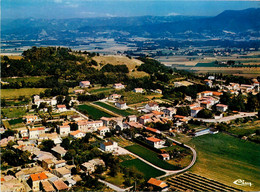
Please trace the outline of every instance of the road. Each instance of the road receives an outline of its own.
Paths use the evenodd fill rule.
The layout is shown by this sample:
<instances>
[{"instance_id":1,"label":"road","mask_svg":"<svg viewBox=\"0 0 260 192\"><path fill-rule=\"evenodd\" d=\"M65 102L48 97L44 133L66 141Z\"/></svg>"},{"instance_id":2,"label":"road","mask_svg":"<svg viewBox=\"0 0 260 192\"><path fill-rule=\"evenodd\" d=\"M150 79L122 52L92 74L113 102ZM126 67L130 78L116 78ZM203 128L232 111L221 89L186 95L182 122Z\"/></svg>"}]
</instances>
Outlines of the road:
<instances>
[{"instance_id":1,"label":"road","mask_svg":"<svg viewBox=\"0 0 260 192\"><path fill-rule=\"evenodd\" d=\"M244 112L239 112L241 113L231 116L225 117L218 119L209 119L197 118L195 119L203 122L214 123L218 123L225 122L233 120L240 118L249 117L256 116L257 114L257 112L248 112L250 113Z\"/></svg>"},{"instance_id":2,"label":"road","mask_svg":"<svg viewBox=\"0 0 260 192\"><path fill-rule=\"evenodd\" d=\"M122 192L127 191L131 188L132 188L132 186L125 189L119 187L115 185L100 179L98 181L105 184L106 185L110 188L118 192Z\"/></svg>"}]
</instances>

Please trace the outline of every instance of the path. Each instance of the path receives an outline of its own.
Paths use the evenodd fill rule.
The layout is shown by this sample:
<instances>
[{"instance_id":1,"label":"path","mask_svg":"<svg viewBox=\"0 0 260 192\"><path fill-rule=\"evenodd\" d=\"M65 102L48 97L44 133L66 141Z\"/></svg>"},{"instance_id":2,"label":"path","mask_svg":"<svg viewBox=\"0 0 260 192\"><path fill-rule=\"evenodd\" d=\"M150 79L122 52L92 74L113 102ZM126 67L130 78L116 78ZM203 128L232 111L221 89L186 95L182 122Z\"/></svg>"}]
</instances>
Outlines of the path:
<instances>
[{"instance_id":1,"label":"path","mask_svg":"<svg viewBox=\"0 0 260 192\"><path fill-rule=\"evenodd\" d=\"M122 192L127 191L132 188L132 186L124 189L117 186L106 181L99 179L98 181L105 184L106 185L110 188L118 192Z\"/></svg>"}]
</instances>

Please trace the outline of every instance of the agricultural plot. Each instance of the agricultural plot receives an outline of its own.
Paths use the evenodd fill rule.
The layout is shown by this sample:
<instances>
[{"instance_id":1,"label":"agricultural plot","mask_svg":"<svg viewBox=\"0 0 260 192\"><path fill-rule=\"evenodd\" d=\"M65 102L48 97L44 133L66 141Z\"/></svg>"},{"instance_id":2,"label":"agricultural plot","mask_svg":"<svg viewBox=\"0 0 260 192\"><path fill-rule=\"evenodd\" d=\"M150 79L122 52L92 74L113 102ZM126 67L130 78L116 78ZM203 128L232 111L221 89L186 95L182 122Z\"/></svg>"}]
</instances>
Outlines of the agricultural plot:
<instances>
[{"instance_id":1,"label":"agricultural plot","mask_svg":"<svg viewBox=\"0 0 260 192\"><path fill-rule=\"evenodd\" d=\"M96 108L92 106L86 105L79 105L78 108L80 111L90 116L92 119L97 120L101 118L102 117L111 117L113 116L109 114Z\"/></svg>"},{"instance_id":2,"label":"agricultural plot","mask_svg":"<svg viewBox=\"0 0 260 192\"><path fill-rule=\"evenodd\" d=\"M100 88L96 89L93 89L88 92L94 94L105 93L110 92L114 90L115 89L109 88Z\"/></svg>"},{"instance_id":3,"label":"agricultural plot","mask_svg":"<svg viewBox=\"0 0 260 192\"><path fill-rule=\"evenodd\" d=\"M45 88L22 88L20 89L2 89L1 92L1 99L14 99L20 97L18 96L22 96L31 97L33 95L39 94L45 90Z\"/></svg>"},{"instance_id":4,"label":"agricultural plot","mask_svg":"<svg viewBox=\"0 0 260 192\"><path fill-rule=\"evenodd\" d=\"M133 167L137 169L139 171L144 174L144 178L147 179L151 178L152 177L156 177L160 176L164 174L165 173L161 171L156 169L149 165L138 159L134 159L132 160L128 160L121 163L121 165L125 166L126 167Z\"/></svg>"},{"instance_id":5,"label":"agricultural plot","mask_svg":"<svg viewBox=\"0 0 260 192\"><path fill-rule=\"evenodd\" d=\"M116 142L121 146L124 147L129 146L134 144L134 143L130 141L125 139L122 137L113 137L110 139Z\"/></svg>"},{"instance_id":6,"label":"agricultural plot","mask_svg":"<svg viewBox=\"0 0 260 192\"><path fill-rule=\"evenodd\" d=\"M185 173L174 177L173 177L167 180L168 185L173 189L179 191L190 191L188 190L195 191L241 191L238 189L221 183L204 177L191 173Z\"/></svg>"},{"instance_id":7,"label":"agricultural plot","mask_svg":"<svg viewBox=\"0 0 260 192\"><path fill-rule=\"evenodd\" d=\"M126 112L128 111L118 109L112 106L102 102L94 102L94 104L98 105L115 113L123 116L128 116L132 114L133 113Z\"/></svg>"},{"instance_id":8,"label":"agricultural plot","mask_svg":"<svg viewBox=\"0 0 260 192\"><path fill-rule=\"evenodd\" d=\"M16 107L18 108L2 108L1 111L1 116L3 116L3 118L19 118L24 116L25 114L26 116L26 108L20 107Z\"/></svg>"},{"instance_id":9,"label":"agricultural plot","mask_svg":"<svg viewBox=\"0 0 260 192\"><path fill-rule=\"evenodd\" d=\"M222 133L220 133L213 135L205 135L198 137L194 138L187 143L196 149L198 157L196 162L194 166L190 169L191 172L223 183L246 191L258 191L260 188L260 165L259 161L260 157L260 145L255 143L239 139ZM248 182L252 182L252 186L239 186L232 183L238 179L242 179Z\"/></svg>"},{"instance_id":10,"label":"agricultural plot","mask_svg":"<svg viewBox=\"0 0 260 192\"><path fill-rule=\"evenodd\" d=\"M181 168L177 166L175 166L166 162L159 158L157 153L146 148L141 146L141 145L136 144L131 146L125 147L125 148L133 153L134 153L139 156L153 164L161 168L168 170L177 170Z\"/></svg>"},{"instance_id":11,"label":"agricultural plot","mask_svg":"<svg viewBox=\"0 0 260 192\"><path fill-rule=\"evenodd\" d=\"M133 104L144 102L150 101L149 100L149 99L145 97L146 96L139 93L128 92L124 92L122 95L124 96L124 99L125 101L128 105Z\"/></svg>"}]
</instances>

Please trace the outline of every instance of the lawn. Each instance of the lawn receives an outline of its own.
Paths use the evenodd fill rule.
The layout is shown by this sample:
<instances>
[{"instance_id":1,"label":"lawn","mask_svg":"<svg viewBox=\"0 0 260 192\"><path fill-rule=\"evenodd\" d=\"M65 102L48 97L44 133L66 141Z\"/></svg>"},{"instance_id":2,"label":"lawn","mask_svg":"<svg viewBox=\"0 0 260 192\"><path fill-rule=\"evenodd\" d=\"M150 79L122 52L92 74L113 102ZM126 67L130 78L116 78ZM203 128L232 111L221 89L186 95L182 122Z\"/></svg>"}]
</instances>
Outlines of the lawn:
<instances>
[{"instance_id":1,"label":"lawn","mask_svg":"<svg viewBox=\"0 0 260 192\"><path fill-rule=\"evenodd\" d=\"M151 178L152 177L156 177L160 176L164 174L165 173L161 171L156 169L149 165L138 159L134 159L132 160L128 160L121 163L121 165L125 166L126 167L133 167L137 169L139 171L144 174L144 178L147 179Z\"/></svg>"},{"instance_id":2,"label":"lawn","mask_svg":"<svg viewBox=\"0 0 260 192\"><path fill-rule=\"evenodd\" d=\"M108 92L115 90L111 88L100 88L98 89L93 89L89 91L90 93L94 94Z\"/></svg>"},{"instance_id":3,"label":"lawn","mask_svg":"<svg viewBox=\"0 0 260 192\"><path fill-rule=\"evenodd\" d=\"M164 161L158 157L158 154L153 151L150 150L140 145L136 144L134 145L125 147L125 148L133 153L134 153L139 156L146 160L159 167L168 170L176 170L181 169L178 167L170 164L165 161Z\"/></svg>"},{"instance_id":4,"label":"lawn","mask_svg":"<svg viewBox=\"0 0 260 192\"><path fill-rule=\"evenodd\" d=\"M252 142L239 139L222 133L219 133L214 135L205 135L198 137L196 137L189 141L189 144L195 148L198 154L197 161L193 167L189 170L195 173L209 178L240 189L247 191L260 191L260 145ZM238 179L242 179L248 182L252 182L253 186L251 187L247 186L245 187L233 184L233 182Z\"/></svg>"},{"instance_id":5,"label":"lawn","mask_svg":"<svg viewBox=\"0 0 260 192\"><path fill-rule=\"evenodd\" d=\"M260 130L260 120L255 120L257 121L251 121L246 123L242 123L234 124L232 125L230 130L229 131L230 133L240 136L250 136L248 135L252 134L256 132L256 130Z\"/></svg>"},{"instance_id":6,"label":"lawn","mask_svg":"<svg viewBox=\"0 0 260 192\"><path fill-rule=\"evenodd\" d=\"M8 82L10 83L19 82L23 81L27 83L27 82L31 82L33 83L37 82L42 79L44 79L48 76L33 76L31 77L26 77L10 78L2 78L2 81Z\"/></svg>"},{"instance_id":7,"label":"lawn","mask_svg":"<svg viewBox=\"0 0 260 192\"><path fill-rule=\"evenodd\" d=\"M94 107L87 105L79 105L78 108L81 112L85 113L91 117L92 119L97 120L101 118L102 117L113 117L113 116L109 114Z\"/></svg>"},{"instance_id":8,"label":"lawn","mask_svg":"<svg viewBox=\"0 0 260 192\"><path fill-rule=\"evenodd\" d=\"M1 111L1 115L3 115L3 117L12 118L20 118L24 116L25 114L26 116L26 108L22 107L13 108L15 107L11 108L2 108Z\"/></svg>"},{"instance_id":9,"label":"lawn","mask_svg":"<svg viewBox=\"0 0 260 192\"><path fill-rule=\"evenodd\" d=\"M144 102L150 101L149 100L149 99L145 97L146 96L139 93L129 92L125 92L122 94L124 97L125 102L129 105L132 104L134 104Z\"/></svg>"},{"instance_id":10,"label":"lawn","mask_svg":"<svg viewBox=\"0 0 260 192\"><path fill-rule=\"evenodd\" d=\"M102 102L94 102L94 104L98 105L115 113L123 116L128 116L133 114L128 112L127 111L118 109L110 105L106 104Z\"/></svg>"},{"instance_id":11,"label":"lawn","mask_svg":"<svg viewBox=\"0 0 260 192\"><path fill-rule=\"evenodd\" d=\"M115 185L122 187L124 187L123 181L124 183L124 179L123 175L125 174L121 173L118 173L115 177L111 177L111 176L106 177L106 179L105 180Z\"/></svg>"},{"instance_id":12,"label":"lawn","mask_svg":"<svg viewBox=\"0 0 260 192\"><path fill-rule=\"evenodd\" d=\"M19 89L1 89L1 99L5 98L6 99L14 99L19 97L20 96L24 96L31 97L31 96L36 94L40 94L40 92L42 92L47 88L23 88Z\"/></svg>"}]
</instances>

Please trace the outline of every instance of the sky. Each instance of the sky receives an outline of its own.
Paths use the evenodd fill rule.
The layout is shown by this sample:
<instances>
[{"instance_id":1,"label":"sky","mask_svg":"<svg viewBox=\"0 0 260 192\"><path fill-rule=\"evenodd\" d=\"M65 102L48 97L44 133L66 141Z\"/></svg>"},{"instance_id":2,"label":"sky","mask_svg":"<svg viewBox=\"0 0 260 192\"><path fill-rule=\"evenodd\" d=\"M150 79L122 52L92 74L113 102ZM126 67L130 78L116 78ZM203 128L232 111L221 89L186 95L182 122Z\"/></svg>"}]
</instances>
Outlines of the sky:
<instances>
[{"instance_id":1,"label":"sky","mask_svg":"<svg viewBox=\"0 0 260 192\"><path fill-rule=\"evenodd\" d=\"M171 0L1 0L1 19L8 18L14 19L21 18L36 18L53 19L76 18L99 17L118 17L141 16L146 15L161 16L178 15L201 16L214 16L226 10L240 10L250 8L260 8L260 1L255 1L215 0L177 0L179 1Z\"/></svg>"}]
</instances>

